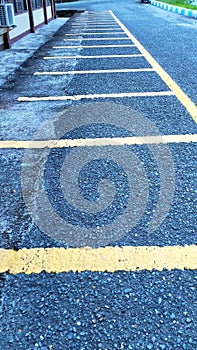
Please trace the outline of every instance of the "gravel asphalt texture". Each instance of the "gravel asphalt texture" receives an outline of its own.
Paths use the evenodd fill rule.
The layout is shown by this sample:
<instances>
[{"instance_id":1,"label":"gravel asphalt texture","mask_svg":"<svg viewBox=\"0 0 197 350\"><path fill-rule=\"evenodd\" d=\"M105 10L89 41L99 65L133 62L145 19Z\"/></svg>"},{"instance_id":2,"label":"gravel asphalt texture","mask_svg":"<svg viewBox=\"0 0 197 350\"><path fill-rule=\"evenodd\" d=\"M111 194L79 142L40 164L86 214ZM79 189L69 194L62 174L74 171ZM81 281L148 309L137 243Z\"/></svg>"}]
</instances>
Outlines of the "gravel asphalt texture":
<instances>
[{"instance_id":1,"label":"gravel asphalt texture","mask_svg":"<svg viewBox=\"0 0 197 350\"><path fill-rule=\"evenodd\" d=\"M167 350L184 349L193 350L197 349L197 271L163 270L163 272L153 271L102 273L91 272L50 274L45 273L28 275L22 274L17 275L3 274L0 278L1 311L0 322L0 349L5 350L15 349L30 350L89 350L140 349ZM84 14L77 13L62 28L12 75L7 80L1 88L0 112L2 117L2 131L1 140L31 140L36 132L45 121L72 107L78 106L88 101L57 101L17 102L18 96L55 96L91 93L100 93L169 90L156 73L152 72L140 73L134 77L133 73L64 76L38 77L31 75L36 71L49 71L103 69L113 69L122 68L150 67L145 58L97 59L43 60L43 56L61 55L65 54L65 49L54 50L51 46L64 45L65 34L73 31L72 24ZM115 14L179 85L192 100L197 104L197 90L195 68L197 64L196 45L197 21L164 11L152 6L126 0L112 2L106 1L80 1L68 4L69 8L84 8L90 11L112 10ZM112 246L174 245L197 244L196 205L196 144L177 144L173 143L169 147L173 158L175 174L175 191L172 205L165 219L157 230L150 233L147 228L153 211L156 205L160 183L157 166L153 156L146 146L137 146L127 147L128 151L133 151L141 161L148 175L149 197L144 213L136 227L115 241L110 241ZM24 150L0 150L2 169L1 179L2 189L2 211L0 247L17 250L22 248L43 247L66 247L70 244L64 244L44 234L32 220L24 203L21 185L21 175ZM174 96L164 97L100 99L101 103L111 102L134 109L150 120L163 134L196 134L196 125L185 109ZM125 177L123 172L117 180L117 170L112 163L102 164L98 162L89 164L80 174L79 185L84 196L92 202L98 196L98 184L102 176L120 184ZM45 184L55 210L63 215L65 206L61 206L59 188L57 184L58 171L69 150L51 150L45 177ZM121 136L132 136L132 132L120 127L113 127L107 124L96 125L91 117L89 128L80 127L64 134L63 138L81 138ZM128 48L92 49L71 49L66 51L67 55L133 54L139 51L133 47ZM126 178L117 189L117 195L121 196L122 188L128 191ZM76 225L94 225L87 219L85 223L79 222ZM104 220L113 220L113 215L109 212ZM100 215L97 224L105 226ZM87 173L92 183L87 185ZM116 210L118 215L121 207L122 202ZM49 129L43 139L50 135ZM98 172L104 171L99 179ZM118 157L122 151L118 148Z\"/></svg>"}]
</instances>

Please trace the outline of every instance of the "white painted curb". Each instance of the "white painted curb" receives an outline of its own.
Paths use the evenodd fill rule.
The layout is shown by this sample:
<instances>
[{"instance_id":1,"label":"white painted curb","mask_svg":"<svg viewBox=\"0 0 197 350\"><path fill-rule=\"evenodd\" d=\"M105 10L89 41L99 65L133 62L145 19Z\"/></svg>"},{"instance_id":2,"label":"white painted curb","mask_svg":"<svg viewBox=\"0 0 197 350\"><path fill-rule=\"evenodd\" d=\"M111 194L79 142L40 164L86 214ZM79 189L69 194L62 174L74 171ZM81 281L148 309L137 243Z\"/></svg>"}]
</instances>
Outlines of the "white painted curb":
<instances>
[{"instance_id":1,"label":"white painted curb","mask_svg":"<svg viewBox=\"0 0 197 350\"><path fill-rule=\"evenodd\" d=\"M151 5L159 7L162 9L176 13L197 19L197 10L193 10L180 7L169 4L164 3L159 1L151 0Z\"/></svg>"}]
</instances>

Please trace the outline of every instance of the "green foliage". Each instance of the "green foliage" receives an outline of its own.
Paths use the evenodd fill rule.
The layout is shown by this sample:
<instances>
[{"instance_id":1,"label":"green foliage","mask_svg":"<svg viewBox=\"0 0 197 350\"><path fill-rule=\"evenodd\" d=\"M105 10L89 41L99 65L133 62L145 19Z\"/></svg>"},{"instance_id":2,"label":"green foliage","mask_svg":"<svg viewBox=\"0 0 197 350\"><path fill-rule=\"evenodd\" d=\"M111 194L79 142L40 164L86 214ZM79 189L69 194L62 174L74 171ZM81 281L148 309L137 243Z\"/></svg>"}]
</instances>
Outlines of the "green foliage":
<instances>
[{"instance_id":1,"label":"green foliage","mask_svg":"<svg viewBox=\"0 0 197 350\"><path fill-rule=\"evenodd\" d=\"M176 6L177 6L190 9L197 10L197 6L195 5L190 4L194 1L192 0L161 0L162 2Z\"/></svg>"},{"instance_id":2,"label":"green foliage","mask_svg":"<svg viewBox=\"0 0 197 350\"><path fill-rule=\"evenodd\" d=\"M190 4L194 1L191 0L185 0L185 4Z\"/></svg>"}]
</instances>

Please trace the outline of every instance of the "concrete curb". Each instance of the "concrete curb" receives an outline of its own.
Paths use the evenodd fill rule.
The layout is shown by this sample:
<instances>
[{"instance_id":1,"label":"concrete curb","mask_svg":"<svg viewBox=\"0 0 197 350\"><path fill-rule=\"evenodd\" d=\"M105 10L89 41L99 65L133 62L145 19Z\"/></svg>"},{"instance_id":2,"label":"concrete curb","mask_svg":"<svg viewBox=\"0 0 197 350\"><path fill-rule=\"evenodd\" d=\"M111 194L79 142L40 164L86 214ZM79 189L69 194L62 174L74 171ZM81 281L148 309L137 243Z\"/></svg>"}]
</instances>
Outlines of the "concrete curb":
<instances>
[{"instance_id":1,"label":"concrete curb","mask_svg":"<svg viewBox=\"0 0 197 350\"><path fill-rule=\"evenodd\" d=\"M197 10L193 10L180 7L165 3L159 1L151 0L151 5L159 7L162 9L176 13L189 17L191 17L197 19Z\"/></svg>"}]
</instances>

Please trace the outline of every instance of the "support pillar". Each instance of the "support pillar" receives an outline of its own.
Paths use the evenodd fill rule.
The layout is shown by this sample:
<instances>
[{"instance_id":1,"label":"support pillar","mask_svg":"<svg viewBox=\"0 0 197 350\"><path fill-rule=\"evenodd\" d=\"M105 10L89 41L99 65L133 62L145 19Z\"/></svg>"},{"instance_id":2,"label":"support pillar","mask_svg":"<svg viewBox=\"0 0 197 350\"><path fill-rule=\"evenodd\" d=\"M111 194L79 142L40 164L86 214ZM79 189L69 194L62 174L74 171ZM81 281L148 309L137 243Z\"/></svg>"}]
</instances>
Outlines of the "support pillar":
<instances>
[{"instance_id":1,"label":"support pillar","mask_svg":"<svg viewBox=\"0 0 197 350\"><path fill-rule=\"evenodd\" d=\"M51 0L53 5L54 16L53 16L55 20L57 18L56 9L55 0Z\"/></svg>"},{"instance_id":2,"label":"support pillar","mask_svg":"<svg viewBox=\"0 0 197 350\"><path fill-rule=\"evenodd\" d=\"M43 0L43 5L44 19L44 23L47 24L48 24L47 13L47 11L46 0Z\"/></svg>"},{"instance_id":3,"label":"support pillar","mask_svg":"<svg viewBox=\"0 0 197 350\"><path fill-rule=\"evenodd\" d=\"M33 33L35 32L35 29L33 16L33 12L31 0L27 0L28 8L29 19L30 25L30 32Z\"/></svg>"},{"instance_id":4,"label":"support pillar","mask_svg":"<svg viewBox=\"0 0 197 350\"><path fill-rule=\"evenodd\" d=\"M4 48L6 49L10 49L11 48L11 44L10 40L9 31L7 30L3 35L3 40Z\"/></svg>"}]
</instances>

